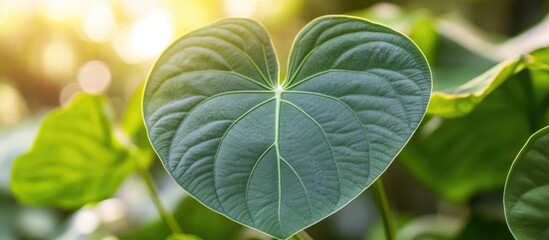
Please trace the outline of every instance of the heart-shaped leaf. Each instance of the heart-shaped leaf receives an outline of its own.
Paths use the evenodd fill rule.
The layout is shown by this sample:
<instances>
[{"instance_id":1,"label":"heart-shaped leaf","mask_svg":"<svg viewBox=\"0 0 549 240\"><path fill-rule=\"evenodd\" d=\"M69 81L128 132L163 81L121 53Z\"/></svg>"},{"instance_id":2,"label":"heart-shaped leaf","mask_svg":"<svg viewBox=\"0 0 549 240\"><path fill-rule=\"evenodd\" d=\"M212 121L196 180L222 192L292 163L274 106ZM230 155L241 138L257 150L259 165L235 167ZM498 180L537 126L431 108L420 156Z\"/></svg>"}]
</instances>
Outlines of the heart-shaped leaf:
<instances>
[{"instance_id":1,"label":"heart-shaped leaf","mask_svg":"<svg viewBox=\"0 0 549 240\"><path fill-rule=\"evenodd\" d=\"M210 208L238 222L279 238L286 238L335 212L361 193L379 177L410 138L424 115L431 91L430 71L423 55L412 41L392 29L360 19L340 16L330 16L317 19L304 28L297 38L291 54L287 80L279 80L277 59L268 35L263 27L251 19L226 19L190 33L178 40L162 54L152 71L146 86L143 105L146 124L152 144L171 176L191 195Z\"/></svg>"},{"instance_id":2,"label":"heart-shaped leaf","mask_svg":"<svg viewBox=\"0 0 549 240\"><path fill-rule=\"evenodd\" d=\"M549 239L549 233L548 229L549 225L549 189L549 127L545 127L531 136L516 158L510 170L505 187L504 198L504 206L506 219L509 227L516 239Z\"/></svg>"}]
</instances>

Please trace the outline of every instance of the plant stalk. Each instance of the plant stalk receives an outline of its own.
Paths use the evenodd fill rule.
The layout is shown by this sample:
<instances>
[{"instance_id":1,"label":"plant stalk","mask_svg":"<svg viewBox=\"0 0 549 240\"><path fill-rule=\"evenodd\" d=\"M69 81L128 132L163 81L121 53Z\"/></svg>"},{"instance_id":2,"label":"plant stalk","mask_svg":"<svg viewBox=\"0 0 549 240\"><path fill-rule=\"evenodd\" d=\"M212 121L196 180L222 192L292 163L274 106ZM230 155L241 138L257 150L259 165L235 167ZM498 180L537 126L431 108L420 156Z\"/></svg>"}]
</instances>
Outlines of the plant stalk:
<instances>
[{"instance_id":1,"label":"plant stalk","mask_svg":"<svg viewBox=\"0 0 549 240\"><path fill-rule=\"evenodd\" d=\"M296 234L300 240L315 240L304 230L301 231L297 234Z\"/></svg>"},{"instance_id":2,"label":"plant stalk","mask_svg":"<svg viewBox=\"0 0 549 240\"><path fill-rule=\"evenodd\" d=\"M381 217L383 224L385 235L387 240L396 240L396 232L394 223L389 205L387 199L383 184L380 177L372 186L372 192L377 206L380 212Z\"/></svg>"},{"instance_id":3,"label":"plant stalk","mask_svg":"<svg viewBox=\"0 0 549 240\"><path fill-rule=\"evenodd\" d=\"M523 83L523 86L525 91L526 105L527 103L526 109L528 114L528 118L530 130L531 134L535 133L544 126L542 116L545 110L544 102L542 102L539 105L536 98L536 93L534 90L534 85L529 69L524 69L518 73L519 80Z\"/></svg>"},{"instance_id":4,"label":"plant stalk","mask_svg":"<svg viewBox=\"0 0 549 240\"><path fill-rule=\"evenodd\" d=\"M290 238L289 240L315 240L304 230L303 230L299 232Z\"/></svg>"},{"instance_id":5,"label":"plant stalk","mask_svg":"<svg viewBox=\"0 0 549 240\"><path fill-rule=\"evenodd\" d=\"M158 192L155 186L152 178L150 174L147 170L141 167L136 162L137 168L145 183L149 194L150 195L157 210L162 219L167 226L173 234L183 234L183 232L173 215L169 213L160 200Z\"/></svg>"}]
</instances>

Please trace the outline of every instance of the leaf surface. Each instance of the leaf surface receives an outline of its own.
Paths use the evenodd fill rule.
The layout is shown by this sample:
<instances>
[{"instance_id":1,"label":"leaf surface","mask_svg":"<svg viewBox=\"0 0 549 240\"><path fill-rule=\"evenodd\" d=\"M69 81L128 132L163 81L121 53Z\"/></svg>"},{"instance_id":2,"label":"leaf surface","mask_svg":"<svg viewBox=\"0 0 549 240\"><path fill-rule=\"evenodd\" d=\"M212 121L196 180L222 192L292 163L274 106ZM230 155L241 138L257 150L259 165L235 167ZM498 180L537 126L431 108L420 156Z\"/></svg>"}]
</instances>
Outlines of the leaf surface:
<instances>
[{"instance_id":1,"label":"leaf surface","mask_svg":"<svg viewBox=\"0 0 549 240\"><path fill-rule=\"evenodd\" d=\"M504 199L504 206L506 219L509 227L516 239L545 239L549 238L549 217L547 213L549 210L549 172L549 127L545 127L531 136L517 156L509 172L505 186Z\"/></svg>"},{"instance_id":2,"label":"leaf surface","mask_svg":"<svg viewBox=\"0 0 549 240\"><path fill-rule=\"evenodd\" d=\"M278 64L268 33L257 22L246 19L226 19L197 30L181 38L165 51L154 67L146 85L143 105L146 125L152 144L167 170L176 181L195 198L210 208L238 222L279 238L286 238L332 214L357 196L382 174L416 129L425 112L431 89L430 71L423 55L409 39L392 29L356 18L330 16L317 19L305 27L295 41L290 58L287 80L281 81L278 77Z\"/></svg>"},{"instance_id":3,"label":"leaf surface","mask_svg":"<svg viewBox=\"0 0 549 240\"><path fill-rule=\"evenodd\" d=\"M77 208L91 202L95 202L109 197L113 194L124 179L134 168L134 163L128 160L129 152L116 141L111 129L111 124L105 112L106 102L102 96L80 95L67 108L53 111L45 117L31 150L15 160L12 171L11 187L15 196L24 203L36 205L53 205L68 208Z\"/></svg>"}]
</instances>

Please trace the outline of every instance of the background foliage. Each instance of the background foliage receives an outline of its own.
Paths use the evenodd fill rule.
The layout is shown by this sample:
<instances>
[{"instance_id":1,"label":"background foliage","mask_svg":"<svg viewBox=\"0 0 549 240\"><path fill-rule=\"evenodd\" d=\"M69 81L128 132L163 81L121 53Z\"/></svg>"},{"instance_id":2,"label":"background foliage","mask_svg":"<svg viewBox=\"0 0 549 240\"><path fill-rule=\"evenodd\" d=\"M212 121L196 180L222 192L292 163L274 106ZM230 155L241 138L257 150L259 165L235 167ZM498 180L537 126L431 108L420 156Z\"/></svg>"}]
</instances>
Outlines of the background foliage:
<instances>
[{"instance_id":1,"label":"background foliage","mask_svg":"<svg viewBox=\"0 0 549 240\"><path fill-rule=\"evenodd\" d=\"M423 0L386 2L339 0L207 0L78 1L44 0L2 0L0 4L0 127L0 239L114 239L139 239L148 235L163 236L168 231L160 222L141 180L134 172L136 166L149 167L160 191L162 199L174 213L184 231L206 239L265 239L265 236L230 222L193 201L170 179L150 149L141 124L139 95L134 93L147 74L154 60L166 46L178 36L225 16L251 16L264 23L272 35L281 63L285 63L294 36L308 21L321 15L347 13L381 22L400 30L414 39L425 53L433 70L436 91L430 105L429 114L414 138L383 177L397 218L399 239L487 239L482 236L496 236L500 239L512 238L505 224L502 203L503 186L512 161L530 135L548 124L549 50L540 48L549 46L547 12L548 2L540 0L495 0L443 1ZM119 179L120 187L99 184L114 193L78 201L79 197L70 197L70 202L58 202L26 200L19 195L25 174L64 172L52 187L63 188L63 179L79 176L77 168L67 171L24 162L29 153L47 156L53 154L70 154L70 163L77 164L81 155L93 160L94 168L80 170L93 179L106 180L105 176ZM380 221L368 191L337 213L307 230L316 239L380 239ZM67 128L79 128L105 140L105 145L95 146L81 135L82 142L50 140L63 138L63 128L54 127L56 132L45 134L51 120ZM137 156L136 161L120 160L123 167L101 167L113 153L101 153L106 149ZM85 151L74 153L55 153L69 145L80 145ZM87 189L88 183L59 192L69 196ZM96 119L107 127L96 130L97 124L84 123ZM56 120L62 113L79 115L75 121L66 116ZM78 104L85 104L83 112L70 112ZM61 106L67 107L43 118L51 110ZM15 165L14 160L29 150Z\"/></svg>"}]
</instances>

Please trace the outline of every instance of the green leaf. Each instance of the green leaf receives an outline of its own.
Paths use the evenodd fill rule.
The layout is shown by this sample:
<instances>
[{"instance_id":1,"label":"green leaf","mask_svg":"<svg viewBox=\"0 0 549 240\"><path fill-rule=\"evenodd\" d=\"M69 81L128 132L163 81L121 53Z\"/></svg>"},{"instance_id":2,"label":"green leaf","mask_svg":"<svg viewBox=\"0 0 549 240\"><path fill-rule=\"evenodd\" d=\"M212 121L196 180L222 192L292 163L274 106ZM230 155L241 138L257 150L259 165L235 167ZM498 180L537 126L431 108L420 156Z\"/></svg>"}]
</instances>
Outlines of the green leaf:
<instances>
[{"instance_id":1,"label":"green leaf","mask_svg":"<svg viewBox=\"0 0 549 240\"><path fill-rule=\"evenodd\" d=\"M545 127L531 136L517 156L510 170L505 187L504 198L504 206L506 219L509 227L516 239L549 239L549 233L548 229L549 223L549 217L546 212L549 212L549 147L549 127Z\"/></svg>"},{"instance_id":2,"label":"green leaf","mask_svg":"<svg viewBox=\"0 0 549 240\"><path fill-rule=\"evenodd\" d=\"M210 208L240 223L279 238L286 238L332 214L360 194L379 177L406 143L421 121L430 96L431 84L430 72L425 59L415 44L406 37L391 29L362 19L339 16L330 16L317 19L305 27L295 41L289 63L288 78L282 82L278 77L277 59L267 32L255 21L247 19L226 19L197 30L181 38L164 52L154 67L145 88L144 103L144 117L152 144L169 173L192 196Z\"/></svg>"},{"instance_id":3,"label":"green leaf","mask_svg":"<svg viewBox=\"0 0 549 240\"><path fill-rule=\"evenodd\" d=\"M546 80L549 79L549 47L544 48L538 49L527 55L523 57L523 61L524 60L530 72L533 81L536 88L534 89L536 96L543 96L549 92L549 81ZM541 103L547 105L548 103Z\"/></svg>"},{"instance_id":4,"label":"green leaf","mask_svg":"<svg viewBox=\"0 0 549 240\"><path fill-rule=\"evenodd\" d=\"M435 63L435 51L440 37L436 29L436 22L431 17L425 16L417 16L411 28L409 35L412 40L417 43L419 47L425 55L429 63Z\"/></svg>"},{"instance_id":5,"label":"green leaf","mask_svg":"<svg viewBox=\"0 0 549 240\"><path fill-rule=\"evenodd\" d=\"M127 160L129 152L119 144L112 134L111 124L105 112L106 102L102 96L80 95L67 108L53 111L45 117L33 146L31 150L15 160L12 171L11 187L14 194L23 203L35 205L53 205L68 208L78 208L89 202L95 202L109 197L113 194L124 179L134 168L134 163Z\"/></svg>"},{"instance_id":6,"label":"green leaf","mask_svg":"<svg viewBox=\"0 0 549 240\"><path fill-rule=\"evenodd\" d=\"M493 67L489 70L465 83L444 89L437 89L433 92L431 102L429 106L428 113L434 115L446 117L456 117L465 115L472 111L484 98L505 81L512 76L522 67L521 62L518 57L501 63Z\"/></svg>"},{"instance_id":7,"label":"green leaf","mask_svg":"<svg viewBox=\"0 0 549 240\"><path fill-rule=\"evenodd\" d=\"M403 151L399 156L399 160L424 184L433 190L440 196L452 202L464 202L472 195L481 191L494 191L503 188L507 171L514 157L530 134L529 113L524 106L528 106L527 94L522 84L527 82L514 78L505 82L489 95L468 114L462 117L446 119L439 117L432 117L423 124Z\"/></svg>"}]
</instances>

